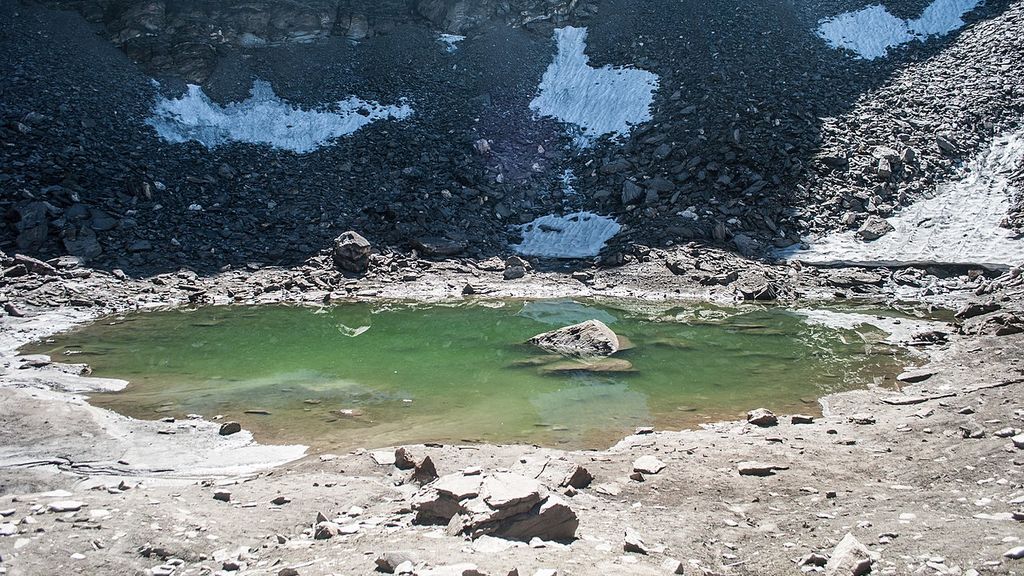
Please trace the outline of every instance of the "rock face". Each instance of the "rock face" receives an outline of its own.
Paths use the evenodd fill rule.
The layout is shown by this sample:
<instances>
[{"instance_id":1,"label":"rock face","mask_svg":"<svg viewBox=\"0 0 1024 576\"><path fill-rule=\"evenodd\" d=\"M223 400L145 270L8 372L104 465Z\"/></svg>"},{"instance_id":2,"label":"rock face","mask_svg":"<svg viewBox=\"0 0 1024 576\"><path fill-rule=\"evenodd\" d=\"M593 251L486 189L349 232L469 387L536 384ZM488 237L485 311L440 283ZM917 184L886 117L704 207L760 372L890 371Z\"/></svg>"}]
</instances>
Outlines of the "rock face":
<instances>
[{"instance_id":1,"label":"rock face","mask_svg":"<svg viewBox=\"0 0 1024 576\"><path fill-rule=\"evenodd\" d=\"M508 473L476 474L468 475L461 472L444 476L422 488L414 497L412 506L416 514L416 522L423 524L448 524L448 534L455 535L463 534L475 539L485 534L510 539L526 541L536 537L545 540L573 540L579 522L575 514L564 500L552 494L536 480L518 474Z\"/></svg>"},{"instance_id":2,"label":"rock face","mask_svg":"<svg viewBox=\"0 0 1024 576\"><path fill-rule=\"evenodd\" d=\"M290 44L305 44L333 36L359 41L378 34L388 34L398 25L419 23L453 34L462 34L497 18L515 25L544 14L558 22L564 22L577 6L569 0L547 0L539 3L519 0L502 4L493 0L431 0L366 2L359 0L306 0L302 2L283 0L225 0L217 2L176 2L165 0L97 0L86 2L74 0L46 0L47 4L62 8L78 9L89 20L103 23L110 39L131 57L155 71L176 73L188 82L202 83L213 73L218 46L253 49Z\"/></svg>"},{"instance_id":3,"label":"rock face","mask_svg":"<svg viewBox=\"0 0 1024 576\"><path fill-rule=\"evenodd\" d=\"M336 238L332 254L335 266L342 270L359 273L364 273L368 269L370 253L372 249L370 243L361 235L353 231L349 231Z\"/></svg>"},{"instance_id":4,"label":"rock face","mask_svg":"<svg viewBox=\"0 0 1024 576\"><path fill-rule=\"evenodd\" d=\"M617 352L620 348L620 342L618 336L606 325L598 320L589 320L584 322L537 335L530 339L529 343L547 351L570 356L586 357L601 356L609 356Z\"/></svg>"}]
</instances>

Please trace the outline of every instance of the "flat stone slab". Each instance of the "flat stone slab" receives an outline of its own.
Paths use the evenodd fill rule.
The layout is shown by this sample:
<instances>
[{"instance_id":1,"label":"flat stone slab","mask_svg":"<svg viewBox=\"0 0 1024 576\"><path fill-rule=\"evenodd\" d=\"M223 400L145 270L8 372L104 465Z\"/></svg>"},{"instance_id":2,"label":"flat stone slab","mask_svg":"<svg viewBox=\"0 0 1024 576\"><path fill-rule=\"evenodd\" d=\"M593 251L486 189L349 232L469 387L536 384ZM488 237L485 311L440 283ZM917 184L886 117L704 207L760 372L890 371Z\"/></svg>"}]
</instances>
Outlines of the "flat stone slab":
<instances>
[{"instance_id":1,"label":"flat stone slab","mask_svg":"<svg viewBox=\"0 0 1024 576\"><path fill-rule=\"evenodd\" d=\"M665 463L656 457L649 455L644 455L633 462L633 471L645 474L657 474L666 467Z\"/></svg>"}]
</instances>

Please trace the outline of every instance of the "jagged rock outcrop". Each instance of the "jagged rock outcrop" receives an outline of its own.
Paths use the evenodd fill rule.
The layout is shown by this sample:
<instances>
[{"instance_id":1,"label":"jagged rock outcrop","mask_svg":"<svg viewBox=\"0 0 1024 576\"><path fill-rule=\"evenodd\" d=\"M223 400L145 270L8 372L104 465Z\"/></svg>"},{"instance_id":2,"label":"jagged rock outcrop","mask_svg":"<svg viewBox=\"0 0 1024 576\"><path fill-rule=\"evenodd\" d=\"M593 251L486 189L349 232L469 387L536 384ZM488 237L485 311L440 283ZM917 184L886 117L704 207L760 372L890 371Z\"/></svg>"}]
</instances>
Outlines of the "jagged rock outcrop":
<instances>
[{"instance_id":1,"label":"jagged rock outcrop","mask_svg":"<svg viewBox=\"0 0 1024 576\"><path fill-rule=\"evenodd\" d=\"M500 19L511 25L527 25L537 22L555 24L566 21L577 8L578 0L515 0L503 3L492 0L417 0L411 3L399 0L386 0L372 3L360 0L230 0L215 2L172 2L164 0L42 0L44 4L64 9L78 9L87 19L104 24L110 39L133 59L147 66L152 72L173 74L190 83L204 83L215 69L218 47L223 46L245 49L313 42L333 35L357 42L375 35L389 34L403 23L418 22L445 33L464 34L491 20Z\"/></svg>"},{"instance_id":2,"label":"jagged rock outcrop","mask_svg":"<svg viewBox=\"0 0 1024 576\"><path fill-rule=\"evenodd\" d=\"M486 535L526 541L536 537L545 540L572 540L579 524L576 514L562 498L552 494L539 482L522 475L504 472L481 474L476 470L446 475L423 487L414 497L412 506L416 514L416 522L423 524L447 524L449 534L456 535L463 534L475 538Z\"/></svg>"}]
</instances>

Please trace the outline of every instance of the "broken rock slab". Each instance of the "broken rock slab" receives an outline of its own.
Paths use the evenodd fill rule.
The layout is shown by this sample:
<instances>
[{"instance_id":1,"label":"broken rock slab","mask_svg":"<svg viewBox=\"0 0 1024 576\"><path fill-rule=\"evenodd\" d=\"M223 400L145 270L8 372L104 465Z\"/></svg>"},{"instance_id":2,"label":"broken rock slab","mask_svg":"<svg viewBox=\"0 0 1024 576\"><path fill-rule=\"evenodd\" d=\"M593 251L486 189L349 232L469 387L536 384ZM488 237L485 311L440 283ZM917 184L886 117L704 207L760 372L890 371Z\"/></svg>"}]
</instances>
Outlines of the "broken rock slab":
<instances>
[{"instance_id":1,"label":"broken rock slab","mask_svg":"<svg viewBox=\"0 0 1024 576\"><path fill-rule=\"evenodd\" d=\"M528 541L533 538L556 541L573 539L579 522L575 513L563 499L551 494L539 481L514 473L467 474L461 472L443 476L422 488L413 498L412 507L416 514L415 522L422 524L447 524L449 535L465 534L475 539L483 535L489 535L514 540Z\"/></svg>"},{"instance_id":2,"label":"broken rock slab","mask_svg":"<svg viewBox=\"0 0 1024 576\"><path fill-rule=\"evenodd\" d=\"M666 464L654 456L646 455L637 459L633 464L633 471L643 474L657 474L666 467Z\"/></svg>"},{"instance_id":3,"label":"broken rock slab","mask_svg":"<svg viewBox=\"0 0 1024 576\"><path fill-rule=\"evenodd\" d=\"M620 341L618 337L609 327L599 320L594 319L537 335L530 339L529 343L549 352L570 356L584 357L609 356L619 351L620 347Z\"/></svg>"}]
</instances>

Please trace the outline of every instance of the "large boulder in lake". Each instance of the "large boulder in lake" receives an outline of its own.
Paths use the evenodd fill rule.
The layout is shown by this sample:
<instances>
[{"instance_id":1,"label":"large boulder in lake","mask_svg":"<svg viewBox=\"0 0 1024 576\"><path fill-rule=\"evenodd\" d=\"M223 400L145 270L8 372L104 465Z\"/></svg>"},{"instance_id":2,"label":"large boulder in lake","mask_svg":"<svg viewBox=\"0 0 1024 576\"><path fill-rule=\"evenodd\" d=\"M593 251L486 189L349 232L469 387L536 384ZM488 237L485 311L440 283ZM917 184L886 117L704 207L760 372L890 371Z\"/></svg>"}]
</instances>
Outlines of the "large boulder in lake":
<instances>
[{"instance_id":1,"label":"large boulder in lake","mask_svg":"<svg viewBox=\"0 0 1024 576\"><path fill-rule=\"evenodd\" d=\"M584 322L537 335L530 339L529 343L547 351L569 356L587 357L602 356L609 356L619 351L621 347L620 339L609 327L599 320L589 320Z\"/></svg>"}]
</instances>

